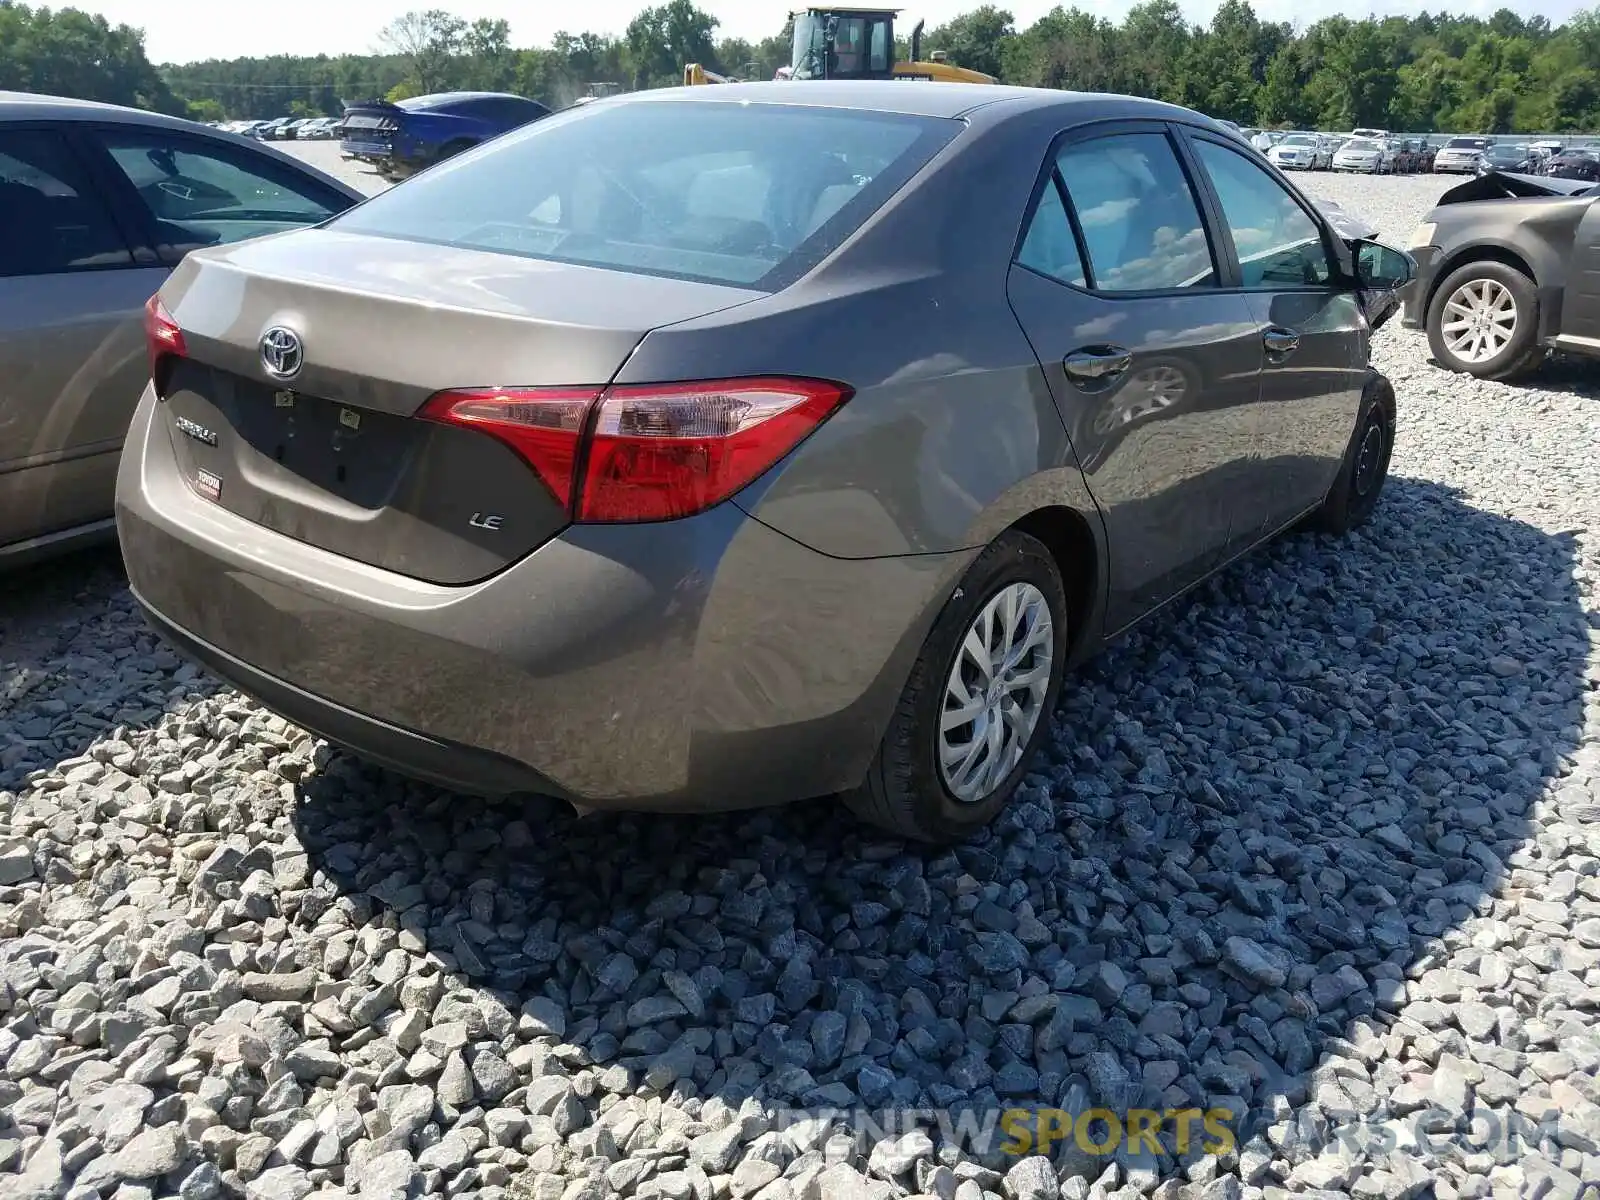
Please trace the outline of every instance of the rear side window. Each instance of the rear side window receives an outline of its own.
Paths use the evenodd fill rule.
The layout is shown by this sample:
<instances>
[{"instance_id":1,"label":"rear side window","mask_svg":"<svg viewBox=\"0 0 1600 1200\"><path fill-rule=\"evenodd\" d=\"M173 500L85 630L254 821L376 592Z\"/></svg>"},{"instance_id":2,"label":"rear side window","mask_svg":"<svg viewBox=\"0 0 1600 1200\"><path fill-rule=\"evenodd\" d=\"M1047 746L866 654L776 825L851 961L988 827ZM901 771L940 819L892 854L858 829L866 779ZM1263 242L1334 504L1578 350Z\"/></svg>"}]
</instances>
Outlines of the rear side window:
<instances>
[{"instance_id":1,"label":"rear side window","mask_svg":"<svg viewBox=\"0 0 1600 1200\"><path fill-rule=\"evenodd\" d=\"M1017 259L1019 264L1058 281L1082 287L1087 284L1079 251L1067 212L1062 202L1058 178L1053 172L1041 195Z\"/></svg>"},{"instance_id":2,"label":"rear side window","mask_svg":"<svg viewBox=\"0 0 1600 1200\"><path fill-rule=\"evenodd\" d=\"M220 142L171 134L160 130L116 129L97 133L110 155L138 193L157 224L162 250L169 258L203 246L223 244L316 223L349 206L349 201L266 156Z\"/></svg>"},{"instance_id":3,"label":"rear side window","mask_svg":"<svg viewBox=\"0 0 1600 1200\"><path fill-rule=\"evenodd\" d=\"M335 220L330 228L625 271L768 289L784 287L839 244L961 129L955 121L853 110L711 102L630 101L585 107L548 118L493 143L492 148L419 176Z\"/></svg>"},{"instance_id":4,"label":"rear side window","mask_svg":"<svg viewBox=\"0 0 1600 1200\"><path fill-rule=\"evenodd\" d=\"M1215 286L1217 276L1196 199L1170 142L1163 133L1117 134L1068 145L1058 156L1057 167L1075 209L1087 251L1093 288L1105 293Z\"/></svg>"},{"instance_id":5,"label":"rear side window","mask_svg":"<svg viewBox=\"0 0 1600 1200\"><path fill-rule=\"evenodd\" d=\"M132 256L125 242L83 176L66 143L56 134L43 131L0 130L0 277L57 274L80 270L131 265Z\"/></svg>"}]
</instances>

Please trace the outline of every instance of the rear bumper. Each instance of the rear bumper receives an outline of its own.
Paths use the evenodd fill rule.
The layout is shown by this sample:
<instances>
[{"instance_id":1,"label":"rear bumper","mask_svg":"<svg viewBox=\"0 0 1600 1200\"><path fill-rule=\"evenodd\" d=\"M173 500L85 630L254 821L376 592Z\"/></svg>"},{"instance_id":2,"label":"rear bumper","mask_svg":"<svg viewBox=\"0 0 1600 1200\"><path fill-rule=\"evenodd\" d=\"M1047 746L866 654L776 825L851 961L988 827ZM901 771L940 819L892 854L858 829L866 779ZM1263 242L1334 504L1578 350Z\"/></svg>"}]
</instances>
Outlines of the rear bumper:
<instances>
[{"instance_id":1,"label":"rear bumper","mask_svg":"<svg viewBox=\"0 0 1600 1200\"><path fill-rule=\"evenodd\" d=\"M341 153L347 156L372 161L386 160L391 157L392 149L391 143L372 140L346 138L341 140Z\"/></svg>"},{"instance_id":2,"label":"rear bumper","mask_svg":"<svg viewBox=\"0 0 1600 1200\"><path fill-rule=\"evenodd\" d=\"M473 793L548 793L591 808L691 811L752 807L844 790L864 776L928 627L972 553L839 561L814 553L726 504L693 518L657 525L574 527L487 582L459 587L428 584L341 558L243 521L201 497L179 473L166 423L151 420L159 404L148 388L131 428L118 480L117 523L131 587L157 629L212 671L297 724L407 774Z\"/></svg>"}]
</instances>

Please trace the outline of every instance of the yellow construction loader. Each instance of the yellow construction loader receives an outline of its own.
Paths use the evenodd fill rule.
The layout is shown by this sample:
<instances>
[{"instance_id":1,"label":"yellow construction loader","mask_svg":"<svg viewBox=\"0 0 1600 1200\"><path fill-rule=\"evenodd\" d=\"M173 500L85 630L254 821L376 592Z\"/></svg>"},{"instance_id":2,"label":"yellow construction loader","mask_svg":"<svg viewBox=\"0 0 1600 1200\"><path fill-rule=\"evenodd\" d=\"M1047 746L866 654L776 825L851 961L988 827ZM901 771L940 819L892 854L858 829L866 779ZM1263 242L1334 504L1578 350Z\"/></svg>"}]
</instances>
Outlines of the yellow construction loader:
<instances>
[{"instance_id":1,"label":"yellow construction loader","mask_svg":"<svg viewBox=\"0 0 1600 1200\"><path fill-rule=\"evenodd\" d=\"M913 79L986 84L996 83L995 77L948 63L941 52L933 52L928 61L921 61L922 21L918 21L911 34L910 61L896 61L894 27L897 9L840 7L812 8L792 13L793 33L790 64L778 72L779 78L801 81L824 79ZM684 70L684 85L734 82L729 78L706 70L700 64L688 64Z\"/></svg>"}]
</instances>

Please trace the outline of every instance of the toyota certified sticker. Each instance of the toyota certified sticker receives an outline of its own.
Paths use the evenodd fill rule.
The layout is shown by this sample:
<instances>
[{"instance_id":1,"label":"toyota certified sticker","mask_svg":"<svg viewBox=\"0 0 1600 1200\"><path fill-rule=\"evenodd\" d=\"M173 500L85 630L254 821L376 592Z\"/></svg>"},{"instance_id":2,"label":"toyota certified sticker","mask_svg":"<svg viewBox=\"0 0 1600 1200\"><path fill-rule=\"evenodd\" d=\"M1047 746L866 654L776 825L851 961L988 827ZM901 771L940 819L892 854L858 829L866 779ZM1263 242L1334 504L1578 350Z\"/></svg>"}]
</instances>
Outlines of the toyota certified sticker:
<instances>
[{"instance_id":1,"label":"toyota certified sticker","mask_svg":"<svg viewBox=\"0 0 1600 1200\"><path fill-rule=\"evenodd\" d=\"M222 484L220 477L213 473L204 469L198 469L196 476L196 487L201 494L213 501L219 501Z\"/></svg>"}]
</instances>

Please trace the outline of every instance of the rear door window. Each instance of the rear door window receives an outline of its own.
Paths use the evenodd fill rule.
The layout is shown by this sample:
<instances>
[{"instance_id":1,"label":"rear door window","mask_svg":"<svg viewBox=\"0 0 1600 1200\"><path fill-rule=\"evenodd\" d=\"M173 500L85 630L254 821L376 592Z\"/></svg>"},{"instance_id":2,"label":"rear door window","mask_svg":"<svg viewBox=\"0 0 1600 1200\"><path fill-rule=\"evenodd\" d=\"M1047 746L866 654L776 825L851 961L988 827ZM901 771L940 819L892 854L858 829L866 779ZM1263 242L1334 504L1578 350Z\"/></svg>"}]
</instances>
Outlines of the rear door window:
<instances>
[{"instance_id":1,"label":"rear door window","mask_svg":"<svg viewBox=\"0 0 1600 1200\"><path fill-rule=\"evenodd\" d=\"M45 275L132 265L130 249L62 136L47 130L0 129L0 277Z\"/></svg>"},{"instance_id":2,"label":"rear door window","mask_svg":"<svg viewBox=\"0 0 1600 1200\"><path fill-rule=\"evenodd\" d=\"M1217 275L1198 203L1169 139L1161 132L1132 132L1069 143L1059 154L1056 167L1073 205L1088 254L1092 288L1104 292L1127 292L1216 286Z\"/></svg>"},{"instance_id":3,"label":"rear door window","mask_svg":"<svg viewBox=\"0 0 1600 1200\"><path fill-rule=\"evenodd\" d=\"M605 103L552 116L496 141L494 151L436 168L338 218L331 226L341 230L635 272L762 288L779 288L812 266L856 228L963 127L953 120L805 106L643 100Z\"/></svg>"},{"instance_id":4,"label":"rear door window","mask_svg":"<svg viewBox=\"0 0 1600 1200\"><path fill-rule=\"evenodd\" d=\"M350 206L352 201L264 155L220 142L156 130L121 128L97 130L95 134L138 194L155 223L163 254L170 258L204 246L224 244L317 223Z\"/></svg>"}]
</instances>

